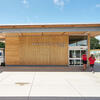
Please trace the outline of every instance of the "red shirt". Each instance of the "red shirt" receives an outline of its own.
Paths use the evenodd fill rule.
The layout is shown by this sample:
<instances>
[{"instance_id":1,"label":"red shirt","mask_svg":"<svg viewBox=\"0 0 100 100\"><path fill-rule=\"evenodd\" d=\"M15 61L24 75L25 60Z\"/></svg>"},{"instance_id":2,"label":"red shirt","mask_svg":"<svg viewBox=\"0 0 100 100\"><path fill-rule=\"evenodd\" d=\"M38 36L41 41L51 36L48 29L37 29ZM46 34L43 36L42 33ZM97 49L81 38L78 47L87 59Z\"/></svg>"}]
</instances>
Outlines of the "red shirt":
<instances>
[{"instance_id":1,"label":"red shirt","mask_svg":"<svg viewBox=\"0 0 100 100\"><path fill-rule=\"evenodd\" d=\"M85 54L82 55L82 60L87 61L87 55Z\"/></svg>"},{"instance_id":2,"label":"red shirt","mask_svg":"<svg viewBox=\"0 0 100 100\"><path fill-rule=\"evenodd\" d=\"M96 59L94 57L94 59L91 57L89 57L89 60L90 64L94 64Z\"/></svg>"}]
</instances>

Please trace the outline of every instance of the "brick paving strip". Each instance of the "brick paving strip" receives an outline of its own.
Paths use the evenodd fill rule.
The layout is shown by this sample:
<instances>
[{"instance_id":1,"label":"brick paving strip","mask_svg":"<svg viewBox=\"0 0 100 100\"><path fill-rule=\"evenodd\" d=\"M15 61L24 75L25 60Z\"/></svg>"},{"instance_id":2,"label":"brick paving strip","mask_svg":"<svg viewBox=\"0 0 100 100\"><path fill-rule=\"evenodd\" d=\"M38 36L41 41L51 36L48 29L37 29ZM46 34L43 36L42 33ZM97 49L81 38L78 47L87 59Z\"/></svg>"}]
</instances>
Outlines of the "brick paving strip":
<instances>
[{"instance_id":1,"label":"brick paving strip","mask_svg":"<svg viewBox=\"0 0 100 100\"><path fill-rule=\"evenodd\" d=\"M83 67L81 66L68 66L70 67L66 66L50 66L46 65L48 66L44 66L38 65L40 66L35 65L37 66L6 66L0 67L0 70L3 71L30 71L30 72L34 71L38 72L36 71L41 72L89 72L90 70L88 66L86 71L83 71Z\"/></svg>"}]
</instances>

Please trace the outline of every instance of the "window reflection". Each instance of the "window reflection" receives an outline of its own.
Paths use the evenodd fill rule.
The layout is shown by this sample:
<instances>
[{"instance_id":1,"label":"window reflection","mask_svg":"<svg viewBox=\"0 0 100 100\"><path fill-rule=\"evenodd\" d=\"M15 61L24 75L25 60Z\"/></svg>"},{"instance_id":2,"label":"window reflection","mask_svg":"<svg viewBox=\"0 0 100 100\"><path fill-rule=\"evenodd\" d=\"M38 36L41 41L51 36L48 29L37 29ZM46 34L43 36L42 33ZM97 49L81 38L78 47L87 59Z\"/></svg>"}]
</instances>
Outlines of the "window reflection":
<instances>
[{"instance_id":1,"label":"window reflection","mask_svg":"<svg viewBox=\"0 0 100 100\"><path fill-rule=\"evenodd\" d=\"M76 50L75 53L76 51L76 58L80 58L80 50Z\"/></svg>"},{"instance_id":2,"label":"window reflection","mask_svg":"<svg viewBox=\"0 0 100 100\"><path fill-rule=\"evenodd\" d=\"M75 65L80 65L80 60L75 60Z\"/></svg>"},{"instance_id":3,"label":"window reflection","mask_svg":"<svg viewBox=\"0 0 100 100\"><path fill-rule=\"evenodd\" d=\"M87 46L87 36L70 36L69 39L69 46Z\"/></svg>"},{"instance_id":4,"label":"window reflection","mask_svg":"<svg viewBox=\"0 0 100 100\"><path fill-rule=\"evenodd\" d=\"M69 56L70 58L74 58L74 50L70 50L70 55Z\"/></svg>"},{"instance_id":5,"label":"window reflection","mask_svg":"<svg viewBox=\"0 0 100 100\"><path fill-rule=\"evenodd\" d=\"M70 65L74 65L74 60L70 60Z\"/></svg>"}]
</instances>

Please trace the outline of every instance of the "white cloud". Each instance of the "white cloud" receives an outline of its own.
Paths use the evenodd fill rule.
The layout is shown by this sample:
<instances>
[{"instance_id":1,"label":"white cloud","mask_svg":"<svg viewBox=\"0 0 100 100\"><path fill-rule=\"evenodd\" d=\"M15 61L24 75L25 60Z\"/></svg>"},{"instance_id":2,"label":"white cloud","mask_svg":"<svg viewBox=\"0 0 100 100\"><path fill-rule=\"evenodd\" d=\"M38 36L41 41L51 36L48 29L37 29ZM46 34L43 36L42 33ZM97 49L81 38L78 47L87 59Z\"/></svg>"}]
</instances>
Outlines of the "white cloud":
<instances>
[{"instance_id":1,"label":"white cloud","mask_svg":"<svg viewBox=\"0 0 100 100\"><path fill-rule=\"evenodd\" d=\"M54 4L58 6L62 6L60 7L64 6L64 1L62 0L54 0Z\"/></svg>"},{"instance_id":2,"label":"white cloud","mask_svg":"<svg viewBox=\"0 0 100 100\"><path fill-rule=\"evenodd\" d=\"M71 0L53 0L54 4L61 8L62 9L65 5L65 4L69 2Z\"/></svg>"},{"instance_id":3,"label":"white cloud","mask_svg":"<svg viewBox=\"0 0 100 100\"><path fill-rule=\"evenodd\" d=\"M27 1L25 0L22 1L24 2L22 3L27 4Z\"/></svg>"},{"instance_id":4,"label":"white cloud","mask_svg":"<svg viewBox=\"0 0 100 100\"><path fill-rule=\"evenodd\" d=\"M41 18L38 16L34 16L32 17L26 16L26 23L29 24L35 24L33 23L37 21Z\"/></svg>"},{"instance_id":5,"label":"white cloud","mask_svg":"<svg viewBox=\"0 0 100 100\"><path fill-rule=\"evenodd\" d=\"M28 9L29 7L29 2L27 0L23 0L22 2Z\"/></svg>"},{"instance_id":6,"label":"white cloud","mask_svg":"<svg viewBox=\"0 0 100 100\"><path fill-rule=\"evenodd\" d=\"M100 7L100 4L97 4L96 7Z\"/></svg>"}]
</instances>

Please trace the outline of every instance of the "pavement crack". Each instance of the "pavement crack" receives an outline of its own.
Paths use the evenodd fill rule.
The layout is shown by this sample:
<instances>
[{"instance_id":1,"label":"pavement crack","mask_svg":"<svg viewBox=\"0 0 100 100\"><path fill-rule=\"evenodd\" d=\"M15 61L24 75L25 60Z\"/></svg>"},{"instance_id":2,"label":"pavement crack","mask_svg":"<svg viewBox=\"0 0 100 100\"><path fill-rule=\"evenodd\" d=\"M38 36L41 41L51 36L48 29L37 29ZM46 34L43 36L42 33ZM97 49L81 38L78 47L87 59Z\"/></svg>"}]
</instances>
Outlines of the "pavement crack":
<instances>
[{"instance_id":1,"label":"pavement crack","mask_svg":"<svg viewBox=\"0 0 100 100\"><path fill-rule=\"evenodd\" d=\"M33 76L32 83L30 87L29 93L28 96L28 100L30 99L30 97L31 91L35 81L36 71Z\"/></svg>"},{"instance_id":2,"label":"pavement crack","mask_svg":"<svg viewBox=\"0 0 100 100\"><path fill-rule=\"evenodd\" d=\"M82 97L81 93L72 85L70 81L66 80L69 85L81 96Z\"/></svg>"}]
</instances>

